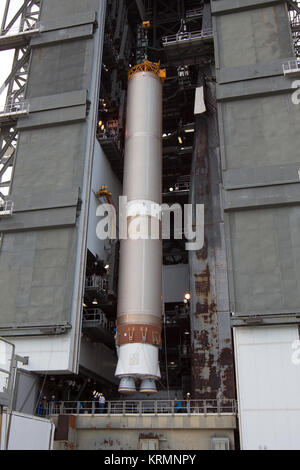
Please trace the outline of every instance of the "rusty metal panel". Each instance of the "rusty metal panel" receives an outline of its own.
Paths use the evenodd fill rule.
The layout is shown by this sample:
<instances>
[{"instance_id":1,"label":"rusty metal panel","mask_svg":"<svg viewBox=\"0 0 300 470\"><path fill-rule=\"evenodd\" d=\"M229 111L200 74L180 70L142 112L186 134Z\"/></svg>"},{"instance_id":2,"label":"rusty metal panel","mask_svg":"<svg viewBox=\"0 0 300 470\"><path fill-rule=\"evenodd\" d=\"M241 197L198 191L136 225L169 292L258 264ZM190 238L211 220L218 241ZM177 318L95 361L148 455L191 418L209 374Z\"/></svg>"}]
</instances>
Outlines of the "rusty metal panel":
<instances>
[{"instance_id":1,"label":"rusty metal panel","mask_svg":"<svg viewBox=\"0 0 300 470\"><path fill-rule=\"evenodd\" d=\"M225 398L233 398L235 394L232 345L230 323L226 256L224 226L221 196L221 183L216 114L211 112L195 117L195 136L192 167L190 200L191 204L205 204L205 240L203 248L198 251L190 251L191 314L192 350L192 398L216 398L220 386ZM206 89L208 101L213 101L215 92L213 84Z\"/></svg>"},{"instance_id":2,"label":"rusty metal panel","mask_svg":"<svg viewBox=\"0 0 300 470\"><path fill-rule=\"evenodd\" d=\"M58 418L58 422L57 427L55 431L54 440L57 441L68 441L69 439L69 429L72 428L74 429L76 426L76 416L64 415L59 415Z\"/></svg>"}]
</instances>

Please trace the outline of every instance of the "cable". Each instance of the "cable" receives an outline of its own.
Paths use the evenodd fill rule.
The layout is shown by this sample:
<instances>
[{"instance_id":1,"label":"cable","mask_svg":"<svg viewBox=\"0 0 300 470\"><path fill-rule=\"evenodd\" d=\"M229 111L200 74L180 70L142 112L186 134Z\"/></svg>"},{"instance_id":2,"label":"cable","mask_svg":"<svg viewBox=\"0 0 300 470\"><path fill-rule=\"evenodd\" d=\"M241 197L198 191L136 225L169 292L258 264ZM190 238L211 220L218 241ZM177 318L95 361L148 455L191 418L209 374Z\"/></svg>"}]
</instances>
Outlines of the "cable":
<instances>
[{"instance_id":1,"label":"cable","mask_svg":"<svg viewBox=\"0 0 300 470\"><path fill-rule=\"evenodd\" d=\"M164 328L164 337L165 355L165 363L166 377L167 389L168 397L168 401L170 398L169 383L168 368L167 353L166 334L166 321L164 305L163 298L162 299L162 308L163 312Z\"/></svg>"},{"instance_id":2,"label":"cable","mask_svg":"<svg viewBox=\"0 0 300 470\"><path fill-rule=\"evenodd\" d=\"M40 395L35 404L34 411L36 413L38 405L41 400L42 395L44 388L47 376L48 376L50 369L49 371L50 364L54 350L53 352L53 348L49 355L48 364L44 378L42 386L40 391ZM57 332L50 338L54 340L57 338L58 334Z\"/></svg>"}]
</instances>

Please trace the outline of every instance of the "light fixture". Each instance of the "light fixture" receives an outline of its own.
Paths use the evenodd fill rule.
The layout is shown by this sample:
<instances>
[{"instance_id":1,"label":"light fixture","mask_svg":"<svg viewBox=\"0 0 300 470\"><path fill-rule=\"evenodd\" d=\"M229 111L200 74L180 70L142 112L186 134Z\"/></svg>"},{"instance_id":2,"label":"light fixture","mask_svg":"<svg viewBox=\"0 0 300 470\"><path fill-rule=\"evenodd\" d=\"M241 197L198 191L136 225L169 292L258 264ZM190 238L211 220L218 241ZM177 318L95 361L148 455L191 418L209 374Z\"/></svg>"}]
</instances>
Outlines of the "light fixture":
<instances>
[{"instance_id":1,"label":"light fixture","mask_svg":"<svg viewBox=\"0 0 300 470\"><path fill-rule=\"evenodd\" d=\"M107 270L109 269L109 264L107 264L103 267Z\"/></svg>"},{"instance_id":2,"label":"light fixture","mask_svg":"<svg viewBox=\"0 0 300 470\"><path fill-rule=\"evenodd\" d=\"M184 296L184 299L188 301L191 299L191 294L188 292L186 292Z\"/></svg>"},{"instance_id":3,"label":"light fixture","mask_svg":"<svg viewBox=\"0 0 300 470\"><path fill-rule=\"evenodd\" d=\"M183 142L182 138L179 136L178 135L178 140L179 144L182 144Z\"/></svg>"},{"instance_id":4,"label":"light fixture","mask_svg":"<svg viewBox=\"0 0 300 470\"><path fill-rule=\"evenodd\" d=\"M88 306L84 303L83 302L83 307L87 307Z\"/></svg>"},{"instance_id":5,"label":"light fixture","mask_svg":"<svg viewBox=\"0 0 300 470\"><path fill-rule=\"evenodd\" d=\"M102 124L102 120L101 119L98 123L98 126L101 127L103 123Z\"/></svg>"},{"instance_id":6,"label":"light fixture","mask_svg":"<svg viewBox=\"0 0 300 470\"><path fill-rule=\"evenodd\" d=\"M94 305L98 305L98 302L96 298L95 297L92 303Z\"/></svg>"},{"instance_id":7,"label":"light fixture","mask_svg":"<svg viewBox=\"0 0 300 470\"><path fill-rule=\"evenodd\" d=\"M194 129L185 129L185 133L193 133L194 131Z\"/></svg>"},{"instance_id":8,"label":"light fixture","mask_svg":"<svg viewBox=\"0 0 300 470\"><path fill-rule=\"evenodd\" d=\"M173 192L174 190L173 186L172 188L171 186L169 189L170 192Z\"/></svg>"},{"instance_id":9,"label":"light fixture","mask_svg":"<svg viewBox=\"0 0 300 470\"><path fill-rule=\"evenodd\" d=\"M191 334L187 331L183 334L187 335Z\"/></svg>"},{"instance_id":10,"label":"light fixture","mask_svg":"<svg viewBox=\"0 0 300 470\"><path fill-rule=\"evenodd\" d=\"M101 129L103 131L105 127L104 124L102 124Z\"/></svg>"}]
</instances>

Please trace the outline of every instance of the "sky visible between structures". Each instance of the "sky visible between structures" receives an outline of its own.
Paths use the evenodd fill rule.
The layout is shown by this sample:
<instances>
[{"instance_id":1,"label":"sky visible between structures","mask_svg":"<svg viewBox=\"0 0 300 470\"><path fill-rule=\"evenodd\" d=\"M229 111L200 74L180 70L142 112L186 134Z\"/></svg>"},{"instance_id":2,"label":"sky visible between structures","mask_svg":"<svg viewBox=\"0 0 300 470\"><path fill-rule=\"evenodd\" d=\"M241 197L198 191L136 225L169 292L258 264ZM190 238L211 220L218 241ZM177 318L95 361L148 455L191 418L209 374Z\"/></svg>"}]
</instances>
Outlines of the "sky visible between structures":
<instances>
[{"instance_id":1,"label":"sky visible between structures","mask_svg":"<svg viewBox=\"0 0 300 470\"><path fill-rule=\"evenodd\" d=\"M0 87L10 72L12 64L13 56L13 51L2 51L0 54ZM9 12L8 19L11 19L23 2L23 0L11 0ZM0 0L0 26L1 24L2 18L6 2L6 0ZM0 96L0 110L4 104L7 90L6 88ZM300 0L296 0L296 2L300 7Z\"/></svg>"},{"instance_id":2,"label":"sky visible between structures","mask_svg":"<svg viewBox=\"0 0 300 470\"><path fill-rule=\"evenodd\" d=\"M7 51L0 51L0 87L9 74L11 70L12 63L13 57L13 50ZM23 2L22 0L11 0L11 7L10 5L8 20L11 19ZM6 2L6 0L0 0L0 26L1 26L3 14ZM7 90L6 88L0 96L0 107L4 106Z\"/></svg>"},{"instance_id":3,"label":"sky visible between structures","mask_svg":"<svg viewBox=\"0 0 300 470\"><path fill-rule=\"evenodd\" d=\"M12 66L14 52L12 49L7 51L0 51L0 88L9 74L11 70ZM11 0L10 5L8 16L8 21L13 18L14 15L18 10L22 4L22 0ZM5 103L7 92L7 87L0 95L0 112L3 107ZM1 182L9 181L11 177L11 168L8 168L0 180ZM4 9L5 8L6 0L0 0L0 27L1 27ZM7 195L6 187L2 189L3 194ZM6 144L4 141L2 145ZM0 168L2 168L1 164Z\"/></svg>"}]
</instances>

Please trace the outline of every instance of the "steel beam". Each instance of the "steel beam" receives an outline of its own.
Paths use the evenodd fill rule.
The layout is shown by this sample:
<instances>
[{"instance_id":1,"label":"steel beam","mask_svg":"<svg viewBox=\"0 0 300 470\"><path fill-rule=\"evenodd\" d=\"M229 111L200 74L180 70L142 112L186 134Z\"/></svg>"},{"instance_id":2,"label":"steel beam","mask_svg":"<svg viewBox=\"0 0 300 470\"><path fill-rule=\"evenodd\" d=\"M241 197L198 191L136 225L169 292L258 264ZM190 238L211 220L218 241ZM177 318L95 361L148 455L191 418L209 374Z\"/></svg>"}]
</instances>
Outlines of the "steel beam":
<instances>
[{"instance_id":1,"label":"steel beam","mask_svg":"<svg viewBox=\"0 0 300 470\"><path fill-rule=\"evenodd\" d=\"M136 0L136 4L141 18L141 21L144 21L146 19L146 15L144 3L144 0Z\"/></svg>"}]
</instances>

